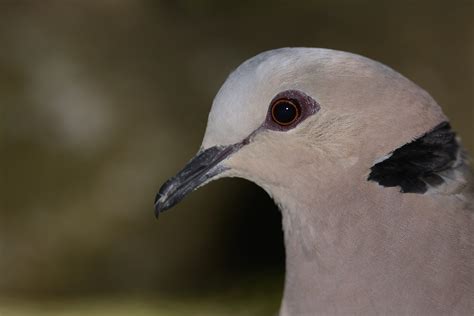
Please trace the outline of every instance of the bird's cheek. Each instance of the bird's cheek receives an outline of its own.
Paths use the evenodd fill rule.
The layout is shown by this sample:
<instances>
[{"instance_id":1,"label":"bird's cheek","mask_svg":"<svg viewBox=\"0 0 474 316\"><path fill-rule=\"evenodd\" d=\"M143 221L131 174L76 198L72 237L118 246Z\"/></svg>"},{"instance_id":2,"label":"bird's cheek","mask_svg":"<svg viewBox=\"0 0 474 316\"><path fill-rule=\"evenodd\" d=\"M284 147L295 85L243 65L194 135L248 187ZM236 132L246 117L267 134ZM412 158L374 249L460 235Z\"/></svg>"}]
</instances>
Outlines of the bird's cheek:
<instances>
[{"instance_id":1,"label":"bird's cheek","mask_svg":"<svg viewBox=\"0 0 474 316\"><path fill-rule=\"evenodd\" d=\"M278 182L278 172L275 172L275 169L278 169L278 161L274 161L273 156L269 156L264 153L264 151L255 151L250 145L247 149L245 146L225 161L223 165L229 168L225 175L243 178L251 181L261 186L264 183L269 184Z\"/></svg>"}]
</instances>

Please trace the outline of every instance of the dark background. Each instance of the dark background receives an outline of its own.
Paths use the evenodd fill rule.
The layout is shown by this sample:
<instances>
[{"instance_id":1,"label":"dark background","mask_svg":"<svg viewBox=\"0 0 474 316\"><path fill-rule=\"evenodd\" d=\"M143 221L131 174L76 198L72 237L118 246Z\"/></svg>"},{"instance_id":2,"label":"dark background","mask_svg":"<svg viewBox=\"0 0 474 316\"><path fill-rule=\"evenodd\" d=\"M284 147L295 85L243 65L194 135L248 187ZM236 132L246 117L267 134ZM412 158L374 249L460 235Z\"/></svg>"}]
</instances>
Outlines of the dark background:
<instances>
[{"instance_id":1,"label":"dark background","mask_svg":"<svg viewBox=\"0 0 474 316\"><path fill-rule=\"evenodd\" d=\"M143 1L0 1L0 314L10 315L82 315L87 314L110 315L199 315L230 315L270 314L277 310L282 289L284 256L279 212L262 189L242 180L220 180L201 189L156 221L153 214L153 198L161 183L174 174L199 148L213 97L229 72L246 59L264 50L287 46L325 47L355 52L380 61L399 71L429 91L443 108L469 151L474 152L473 122L474 116L474 13L473 1L329 1L246 1L228 2L215 0Z\"/></svg>"}]
</instances>

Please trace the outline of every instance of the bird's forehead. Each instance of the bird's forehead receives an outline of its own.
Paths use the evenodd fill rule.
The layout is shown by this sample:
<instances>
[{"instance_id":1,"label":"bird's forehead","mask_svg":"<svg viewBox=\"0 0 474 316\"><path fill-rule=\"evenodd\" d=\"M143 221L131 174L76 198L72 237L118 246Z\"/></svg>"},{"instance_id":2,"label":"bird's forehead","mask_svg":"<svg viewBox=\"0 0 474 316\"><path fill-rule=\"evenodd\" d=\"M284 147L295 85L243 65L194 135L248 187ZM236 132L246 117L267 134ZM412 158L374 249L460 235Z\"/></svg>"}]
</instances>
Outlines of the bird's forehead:
<instances>
[{"instance_id":1,"label":"bird's forehead","mask_svg":"<svg viewBox=\"0 0 474 316\"><path fill-rule=\"evenodd\" d=\"M266 112L263 105L268 104L268 99L276 88L272 89L262 81L257 72L257 69L243 69L239 68L231 74L219 91L214 100L211 111L209 115L205 137L202 146L207 147L215 145L226 145L236 143L245 138L261 124L265 118Z\"/></svg>"},{"instance_id":2,"label":"bird's forehead","mask_svg":"<svg viewBox=\"0 0 474 316\"><path fill-rule=\"evenodd\" d=\"M315 79L309 81L308 74L312 72L308 69L302 71L302 64L309 64L314 57L323 58L328 50L316 50L292 49L288 48L265 52L254 57L241 64L227 79L215 97L209 117L205 136L203 142L204 149L215 145L227 145L240 142L258 128L263 122L267 113L269 104L275 95L282 91L292 89L307 91L313 87Z\"/></svg>"}]
</instances>

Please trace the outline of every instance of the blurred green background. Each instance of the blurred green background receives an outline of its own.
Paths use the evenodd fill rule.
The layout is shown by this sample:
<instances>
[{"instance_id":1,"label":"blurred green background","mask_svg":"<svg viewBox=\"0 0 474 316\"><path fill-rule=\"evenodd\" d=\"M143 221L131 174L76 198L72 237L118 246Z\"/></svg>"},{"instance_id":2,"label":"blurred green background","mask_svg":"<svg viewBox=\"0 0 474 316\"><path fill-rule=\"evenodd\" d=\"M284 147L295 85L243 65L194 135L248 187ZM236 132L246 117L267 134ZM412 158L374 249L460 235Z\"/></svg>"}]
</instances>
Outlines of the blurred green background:
<instances>
[{"instance_id":1,"label":"blurred green background","mask_svg":"<svg viewBox=\"0 0 474 316\"><path fill-rule=\"evenodd\" d=\"M428 90L445 110L469 151L474 152L473 122L474 118L474 1L347 1L339 0L299 1L225 1L211 0L146 1L105 0L93 1L32 1L0 1L0 315L270 315L278 310L283 282L284 256L279 212L263 191L256 186L242 180L220 180L201 189L156 221L153 214L153 198L161 183L174 174L199 148L213 97L229 72L246 59L264 50L287 46L327 47L359 53L388 64Z\"/></svg>"}]
</instances>

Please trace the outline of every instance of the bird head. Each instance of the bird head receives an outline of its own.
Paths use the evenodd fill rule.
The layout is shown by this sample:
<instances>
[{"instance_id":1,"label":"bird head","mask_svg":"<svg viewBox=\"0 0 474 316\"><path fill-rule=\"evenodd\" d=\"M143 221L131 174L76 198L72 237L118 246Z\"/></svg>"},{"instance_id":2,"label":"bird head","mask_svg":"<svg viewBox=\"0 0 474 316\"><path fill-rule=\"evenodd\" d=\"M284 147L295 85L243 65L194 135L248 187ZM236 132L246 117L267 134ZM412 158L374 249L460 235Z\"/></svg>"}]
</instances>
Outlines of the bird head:
<instances>
[{"instance_id":1,"label":"bird head","mask_svg":"<svg viewBox=\"0 0 474 316\"><path fill-rule=\"evenodd\" d=\"M302 193L314 195L321 194L319 188L329 188L337 183L336 179L346 178L361 186L377 185L366 180L371 167L398 148L424 134L445 119L438 105L426 92L398 73L384 65L359 55L326 49L306 48L283 48L262 53L241 64L227 79L214 99L202 145L198 153L181 171L162 186L157 196L155 204L156 214L170 208L195 189L213 180L223 177L241 177L257 183L278 201L278 196L284 192L288 195L295 194L295 199L306 200ZM300 193L290 193L302 187L314 188Z\"/></svg>"}]
</instances>

